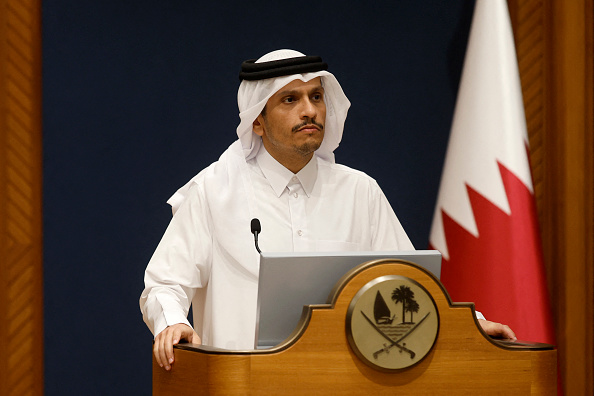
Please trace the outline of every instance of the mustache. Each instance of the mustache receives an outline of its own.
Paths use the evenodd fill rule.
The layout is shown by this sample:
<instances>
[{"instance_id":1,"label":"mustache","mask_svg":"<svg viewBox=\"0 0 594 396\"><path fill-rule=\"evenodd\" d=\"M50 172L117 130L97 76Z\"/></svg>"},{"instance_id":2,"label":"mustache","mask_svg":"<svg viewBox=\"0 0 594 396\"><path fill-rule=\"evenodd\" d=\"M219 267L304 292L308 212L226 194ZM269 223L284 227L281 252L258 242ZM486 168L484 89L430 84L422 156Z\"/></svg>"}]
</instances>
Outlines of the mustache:
<instances>
[{"instance_id":1,"label":"mustache","mask_svg":"<svg viewBox=\"0 0 594 396\"><path fill-rule=\"evenodd\" d=\"M297 125L292 128L292 132L296 132L300 129L304 127L309 125L313 125L317 127L321 130L325 129L324 128L324 125L316 121L315 118L306 118L303 122Z\"/></svg>"}]
</instances>

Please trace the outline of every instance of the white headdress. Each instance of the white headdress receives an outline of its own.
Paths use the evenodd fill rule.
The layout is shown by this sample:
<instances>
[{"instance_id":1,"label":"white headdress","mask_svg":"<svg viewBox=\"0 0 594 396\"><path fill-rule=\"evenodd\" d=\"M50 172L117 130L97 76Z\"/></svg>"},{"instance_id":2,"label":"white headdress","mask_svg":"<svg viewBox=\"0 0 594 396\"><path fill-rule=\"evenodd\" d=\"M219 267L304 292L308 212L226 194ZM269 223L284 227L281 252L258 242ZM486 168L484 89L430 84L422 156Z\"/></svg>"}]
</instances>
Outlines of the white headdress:
<instances>
[{"instance_id":1,"label":"white headdress","mask_svg":"<svg viewBox=\"0 0 594 396\"><path fill-rule=\"evenodd\" d=\"M338 146L342 138L343 129L350 103L335 77L323 69L327 67L319 57L307 57L302 53L291 50L278 50L267 54L257 60L244 62L243 69L247 62L246 73L242 72L243 78L238 91L238 103L241 121L237 129L239 140L234 142L221 156L218 161L202 171L176 192L168 201L174 214L185 199L192 184L213 175L213 180L220 176L225 182L213 190L220 191L226 186L239 184L229 182L229 178L247 176L247 172L229 172L229 169L245 169L246 161L254 157L262 144L261 138L253 132L253 122L261 113L269 98L283 87L296 79L306 82L314 78L320 77L325 91L324 96L326 107L326 114L324 139L316 154L324 160L334 163L334 151ZM246 195L249 208L254 200L253 193ZM249 182L242 183L248 191L252 191ZM255 214L251 208L248 213ZM237 195L236 189L233 196Z\"/></svg>"},{"instance_id":2,"label":"white headdress","mask_svg":"<svg viewBox=\"0 0 594 396\"><path fill-rule=\"evenodd\" d=\"M320 76L325 91L324 98L326 106L326 115L324 140L315 154L328 161L334 162L334 156L333 152L338 146L342 138L343 129L350 103L337 80L331 73L322 70L313 72L306 72L256 80L242 80L238 92L238 105L240 114L240 123L236 130L241 143L246 160L255 156L261 144L261 138L253 132L253 122L261 113L269 98L283 87L293 81L298 79L306 82ZM285 49L271 52L256 60L255 64L295 58L305 57L305 55L297 51Z\"/></svg>"}]
</instances>

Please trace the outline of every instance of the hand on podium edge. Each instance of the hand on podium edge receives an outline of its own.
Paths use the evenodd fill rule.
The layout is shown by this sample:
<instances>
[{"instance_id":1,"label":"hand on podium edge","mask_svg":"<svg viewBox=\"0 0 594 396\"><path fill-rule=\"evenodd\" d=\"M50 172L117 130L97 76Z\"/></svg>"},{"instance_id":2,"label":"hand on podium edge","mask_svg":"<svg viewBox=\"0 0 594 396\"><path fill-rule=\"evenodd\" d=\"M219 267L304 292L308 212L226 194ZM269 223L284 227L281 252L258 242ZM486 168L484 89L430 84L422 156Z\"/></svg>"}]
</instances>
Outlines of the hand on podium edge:
<instances>
[{"instance_id":1,"label":"hand on podium edge","mask_svg":"<svg viewBox=\"0 0 594 396\"><path fill-rule=\"evenodd\" d=\"M478 321L482 328L489 336L500 339L515 341L517 338L515 334L509 326L494 322L482 319L479 319Z\"/></svg>"},{"instance_id":2,"label":"hand on podium edge","mask_svg":"<svg viewBox=\"0 0 594 396\"><path fill-rule=\"evenodd\" d=\"M179 323L167 327L155 337L153 350L156 360L160 367L170 370L171 366L174 362L174 358L173 345L177 345L182 340L195 344L201 344L201 340L197 333L189 326L183 323Z\"/></svg>"}]
</instances>

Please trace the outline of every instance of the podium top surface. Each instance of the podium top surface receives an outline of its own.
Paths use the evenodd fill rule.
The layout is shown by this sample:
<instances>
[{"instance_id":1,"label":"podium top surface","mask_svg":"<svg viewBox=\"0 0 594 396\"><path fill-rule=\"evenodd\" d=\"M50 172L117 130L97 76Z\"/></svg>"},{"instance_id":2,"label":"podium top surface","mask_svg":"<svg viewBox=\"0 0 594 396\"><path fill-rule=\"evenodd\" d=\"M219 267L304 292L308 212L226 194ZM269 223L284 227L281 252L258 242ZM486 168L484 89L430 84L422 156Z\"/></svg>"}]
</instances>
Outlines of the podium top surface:
<instances>
[{"instance_id":1,"label":"podium top surface","mask_svg":"<svg viewBox=\"0 0 594 396\"><path fill-rule=\"evenodd\" d=\"M360 252L272 253L261 253L258 298L255 349L264 349L276 346L289 337L299 322L304 306L326 303L333 288L344 274L361 264L369 261L381 259L397 259L409 261L423 267L439 279L441 267L441 254L435 250Z\"/></svg>"}]
</instances>

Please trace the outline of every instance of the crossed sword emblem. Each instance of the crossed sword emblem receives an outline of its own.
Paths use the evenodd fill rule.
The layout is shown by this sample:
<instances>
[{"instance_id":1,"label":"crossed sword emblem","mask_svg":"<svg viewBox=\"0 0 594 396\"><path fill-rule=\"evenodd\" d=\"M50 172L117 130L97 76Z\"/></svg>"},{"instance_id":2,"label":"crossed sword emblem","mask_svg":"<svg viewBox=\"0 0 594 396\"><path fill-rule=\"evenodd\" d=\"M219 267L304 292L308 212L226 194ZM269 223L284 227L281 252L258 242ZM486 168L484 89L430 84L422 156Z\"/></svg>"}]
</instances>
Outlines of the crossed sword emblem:
<instances>
[{"instance_id":1,"label":"crossed sword emblem","mask_svg":"<svg viewBox=\"0 0 594 396\"><path fill-rule=\"evenodd\" d=\"M401 344L399 343L409 335L429 316L430 312L427 313L416 325L411 328L398 339L394 340L387 335L361 310L361 313L374 329L387 340L391 343L388 345L384 343L384 347L373 353L375 360L383 352L389 353L389 350L393 347L397 347L402 353L402 351L406 352L410 354L411 359L414 359L415 355L415 352L405 347L406 344Z\"/></svg>"}]
</instances>

